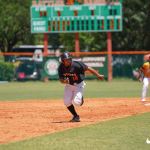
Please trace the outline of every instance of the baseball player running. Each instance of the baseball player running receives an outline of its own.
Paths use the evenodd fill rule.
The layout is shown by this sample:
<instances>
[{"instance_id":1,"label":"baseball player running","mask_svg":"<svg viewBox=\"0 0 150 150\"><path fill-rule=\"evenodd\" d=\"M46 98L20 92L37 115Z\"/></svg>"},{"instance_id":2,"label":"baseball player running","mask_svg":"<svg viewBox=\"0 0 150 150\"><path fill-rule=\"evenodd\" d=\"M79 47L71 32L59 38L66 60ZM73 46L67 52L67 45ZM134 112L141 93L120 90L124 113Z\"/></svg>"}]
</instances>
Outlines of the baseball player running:
<instances>
[{"instance_id":1,"label":"baseball player running","mask_svg":"<svg viewBox=\"0 0 150 150\"><path fill-rule=\"evenodd\" d=\"M100 80L102 80L104 79L104 75L99 74L96 70L84 64L83 62L73 61L71 56L68 52L64 52L60 57L61 59L61 63L58 69L59 79L61 83L65 84L64 97L64 103L72 115L74 117L69 121L72 122L80 122L80 118L76 111L74 106L82 106L84 102L83 95L83 90L85 86L84 77L85 79L85 71L89 71L94 75Z\"/></svg>"},{"instance_id":2,"label":"baseball player running","mask_svg":"<svg viewBox=\"0 0 150 150\"><path fill-rule=\"evenodd\" d=\"M149 60L143 64L143 65L140 69L140 71L144 74L143 83L142 93L141 100L143 102L147 101L146 100L146 98L145 100L146 96L149 84L150 84L150 58L149 56Z\"/></svg>"}]
</instances>

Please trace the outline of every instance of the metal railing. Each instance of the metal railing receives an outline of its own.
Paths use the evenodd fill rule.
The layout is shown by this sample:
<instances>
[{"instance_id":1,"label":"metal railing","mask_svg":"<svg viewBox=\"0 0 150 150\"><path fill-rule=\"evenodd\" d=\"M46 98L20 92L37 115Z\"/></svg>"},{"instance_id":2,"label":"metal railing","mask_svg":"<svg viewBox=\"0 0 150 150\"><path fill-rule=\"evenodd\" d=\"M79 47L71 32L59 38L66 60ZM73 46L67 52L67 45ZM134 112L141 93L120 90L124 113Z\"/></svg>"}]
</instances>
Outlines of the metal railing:
<instances>
[{"instance_id":1,"label":"metal railing","mask_svg":"<svg viewBox=\"0 0 150 150\"><path fill-rule=\"evenodd\" d=\"M72 52L70 53L74 56L78 55L82 56L87 55L91 56L94 55L106 55L110 54L115 55L150 55L150 52L148 51L143 50L131 51L123 51L119 50L121 51L113 51L110 53L107 51L103 51L99 52L101 51L95 52ZM0 56L33 56L34 53L32 52L0 52ZM55 55L55 52L50 52L49 51L48 56Z\"/></svg>"}]
</instances>

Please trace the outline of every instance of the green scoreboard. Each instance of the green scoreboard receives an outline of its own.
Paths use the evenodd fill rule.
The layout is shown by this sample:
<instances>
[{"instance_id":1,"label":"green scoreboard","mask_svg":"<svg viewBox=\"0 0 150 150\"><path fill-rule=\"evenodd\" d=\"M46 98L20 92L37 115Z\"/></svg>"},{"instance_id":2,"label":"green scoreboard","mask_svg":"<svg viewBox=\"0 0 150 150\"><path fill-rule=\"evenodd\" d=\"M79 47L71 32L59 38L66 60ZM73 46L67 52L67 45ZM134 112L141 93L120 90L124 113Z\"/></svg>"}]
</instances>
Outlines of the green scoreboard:
<instances>
[{"instance_id":1,"label":"green scoreboard","mask_svg":"<svg viewBox=\"0 0 150 150\"><path fill-rule=\"evenodd\" d=\"M43 5L31 6L31 32L34 33L54 33L85 32L107 32L122 31L122 3L118 2L119 3L107 4L109 3L103 4L98 4L78 5L69 5L53 6Z\"/></svg>"}]
</instances>

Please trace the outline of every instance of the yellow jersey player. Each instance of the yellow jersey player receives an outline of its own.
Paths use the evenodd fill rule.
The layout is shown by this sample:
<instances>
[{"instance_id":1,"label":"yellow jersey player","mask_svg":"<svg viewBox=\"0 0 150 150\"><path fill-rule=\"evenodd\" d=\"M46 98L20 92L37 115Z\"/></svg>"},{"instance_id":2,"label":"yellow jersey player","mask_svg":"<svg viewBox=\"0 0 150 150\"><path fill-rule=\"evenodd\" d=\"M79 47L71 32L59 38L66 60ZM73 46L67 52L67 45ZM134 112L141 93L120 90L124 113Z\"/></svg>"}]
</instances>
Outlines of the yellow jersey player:
<instances>
[{"instance_id":1,"label":"yellow jersey player","mask_svg":"<svg viewBox=\"0 0 150 150\"><path fill-rule=\"evenodd\" d=\"M140 71L142 71L144 75L143 81L143 85L142 92L141 101L144 102L146 101L146 96L149 84L150 84L150 58L149 56L149 61L144 63L143 65L140 69Z\"/></svg>"}]
</instances>

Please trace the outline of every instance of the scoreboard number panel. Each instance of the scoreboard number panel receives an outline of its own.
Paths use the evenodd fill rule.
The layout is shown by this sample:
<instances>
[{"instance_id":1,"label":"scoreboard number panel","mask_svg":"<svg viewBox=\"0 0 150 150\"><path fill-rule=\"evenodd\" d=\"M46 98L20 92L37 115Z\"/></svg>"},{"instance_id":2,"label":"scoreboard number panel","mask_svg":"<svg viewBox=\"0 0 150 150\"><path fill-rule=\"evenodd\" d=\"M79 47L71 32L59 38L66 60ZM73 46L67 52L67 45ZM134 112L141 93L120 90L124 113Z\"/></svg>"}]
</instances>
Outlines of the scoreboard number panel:
<instances>
[{"instance_id":1,"label":"scoreboard number panel","mask_svg":"<svg viewBox=\"0 0 150 150\"><path fill-rule=\"evenodd\" d=\"M107 32L122 31L122 4L120 3L116 3L114 4L107 4L87 5L77 5L65 6L67 5L61 6L32 6L31 9L31 32L34 33L53 33L58 32L56 33L77 32Z\"/></svg>"}]
</instances>

